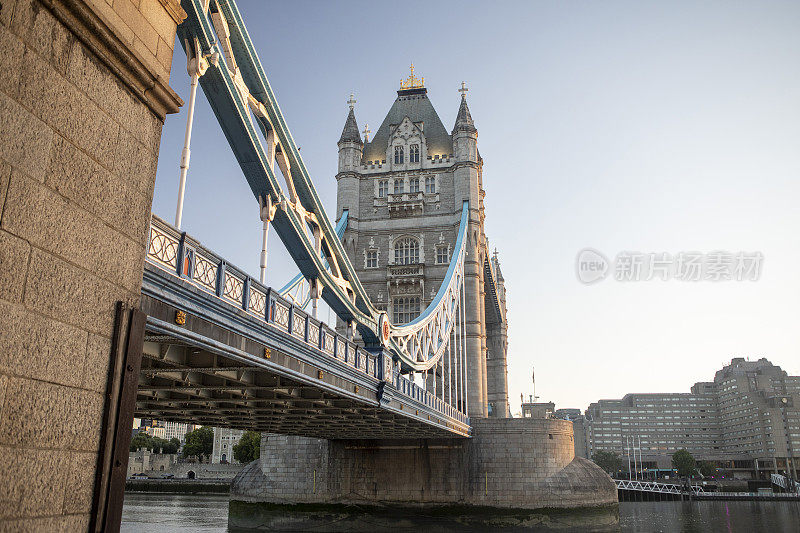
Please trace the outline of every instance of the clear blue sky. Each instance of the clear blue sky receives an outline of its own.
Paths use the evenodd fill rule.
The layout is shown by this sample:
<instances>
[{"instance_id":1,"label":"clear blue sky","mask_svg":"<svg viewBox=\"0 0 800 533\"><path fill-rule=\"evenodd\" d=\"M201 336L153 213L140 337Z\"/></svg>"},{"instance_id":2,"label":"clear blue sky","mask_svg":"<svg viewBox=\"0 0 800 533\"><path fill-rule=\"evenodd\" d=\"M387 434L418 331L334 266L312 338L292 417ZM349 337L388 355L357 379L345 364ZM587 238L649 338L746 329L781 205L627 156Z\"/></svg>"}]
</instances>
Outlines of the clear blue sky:
<instances>
[{"instance_id":1,"label":"clear blue sky","mask_svg":"<svg viewBox=\"0 0 800 533\"><path fill-rule=\"evenodd\" d=\"M790 372L800 375L800 31L800 5L796 2L378 2L238 2L293 135L330 214L334 214L337 142L346 116L348 94L355 92L358 125L378 129L412 60L445 126L451 129L458 107L460 81L467 80L469 105L477 127L484 168L488 237L498 249L509 292L509 385L513 411L517 411L520 392L531 393L531 367L536 366L537 395L562 407L584 408L593 401L634 392L687 391L692 382L713 379L713 373L734 356L766 357ZM257 276L260 232L257 205L202 93L198 94L183 228L231 261ZM589 245L613 257L617 252L758 251L764 254L763 274L758 282L604 282L588 287L575 280L574 263L577 251ZM173 221L186 110L168 117L163 133L153 212ZM277 287L297 272L272 233L269 283ZM188 101L184 51L177 45L170 85Z\"/></svg>"}]
</instances>

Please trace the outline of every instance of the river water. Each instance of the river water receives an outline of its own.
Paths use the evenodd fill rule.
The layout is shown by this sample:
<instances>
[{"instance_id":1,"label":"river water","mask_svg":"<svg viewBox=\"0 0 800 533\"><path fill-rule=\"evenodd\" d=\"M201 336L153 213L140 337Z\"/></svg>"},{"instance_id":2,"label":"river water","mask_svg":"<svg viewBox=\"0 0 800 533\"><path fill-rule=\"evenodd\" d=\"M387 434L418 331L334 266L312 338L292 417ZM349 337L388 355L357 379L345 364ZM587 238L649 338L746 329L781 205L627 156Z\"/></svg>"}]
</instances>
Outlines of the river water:
<instances>
[{"instance_id":1,"label":"river water","mask_svg":"<svg viewBox=\"0 0 800 533\"><path fill-rule=\"evenodd\" d=\"M624 502L620 504L620 532L665 533L784 533L800 533L800 502L689 502L671 501L667 502ZM190 532L227 532L228 495L193 495L150 493L129 493L125 495L121 531L126 533L143 532L185 533Z\"/></svg>"}]
</instances>

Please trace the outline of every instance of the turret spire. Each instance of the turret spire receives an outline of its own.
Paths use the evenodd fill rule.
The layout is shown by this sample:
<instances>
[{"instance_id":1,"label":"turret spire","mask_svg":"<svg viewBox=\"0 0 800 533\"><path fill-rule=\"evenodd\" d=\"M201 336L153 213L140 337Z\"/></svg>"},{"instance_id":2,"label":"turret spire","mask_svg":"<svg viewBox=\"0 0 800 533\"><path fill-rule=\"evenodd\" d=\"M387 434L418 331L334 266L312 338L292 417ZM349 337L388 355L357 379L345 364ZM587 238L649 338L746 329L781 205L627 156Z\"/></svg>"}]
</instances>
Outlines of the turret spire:
<instances>
[{"instance_id":1,"label":"turret spire","mask_svg":"<svg viewBox=\"0 0 800 533\"><path fill-rule=\"evenodd\" d=\"M354 105L356 101L353 94L351 93L350 98L347 102L349 106L349 112L340 138L338 142L340 144L346 142L354 142L358 144L363 145L354 113Z\"/></svg>"},{"instance_id":2,"label":"turret spire","mask_svg":"<svg viewBox=\"0 0 800 533\"><path fill-rule=\"evenodd\" d=\"M469 89L466 87L466 83L462 81L461 88L458 90L461 94L461 101L454 128L453 133L457 131L466 131L472 133L477 132L466 101L466 93Z\"/></svg>"}]
</instances>

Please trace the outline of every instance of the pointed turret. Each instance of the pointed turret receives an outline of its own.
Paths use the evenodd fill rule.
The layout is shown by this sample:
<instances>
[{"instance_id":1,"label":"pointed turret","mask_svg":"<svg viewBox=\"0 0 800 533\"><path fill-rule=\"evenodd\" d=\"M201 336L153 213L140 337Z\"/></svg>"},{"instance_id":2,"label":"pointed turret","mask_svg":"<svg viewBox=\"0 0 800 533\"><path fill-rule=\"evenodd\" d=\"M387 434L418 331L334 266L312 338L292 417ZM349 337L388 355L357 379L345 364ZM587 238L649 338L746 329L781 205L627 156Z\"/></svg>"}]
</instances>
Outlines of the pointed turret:
<instances>
[{"instance_id":1,"label":"pointed turret","mask_svg":"<svg viewBox=\"0 0 800 533\"><path fill-rule=\"evenodd\" d=\"M357 173L361 163L364 144L361 137L354 113L354 105L356 101L352 93L348 101L349 111L341 136L337 144L339 149L338 168L336 178L339 183L337 189L339 197L337 204L337 220L341 215L343 210L348 209L352 218L358 220L358 209L359 179Z\"/></svg>"},{"instance_id":2,"label":"pointed turret","mask_svg":"<svg viewBox=\"0 0 800 533\"><path fill-rule=\"evenodd\" d=\"M475 133L477 132L467 104L465 93L463 91L459 110L457 116L452 134L455 135L457 131L464 131L470 133Z\"/></svg>"},{"instance_id":3,"label":"pointed turret","mask_svg":"<svg viewBox=\"0 0 800 533\"><path fill-rule=\"evenodd\" d=\"M342 143L351 142L363 146L363 144L355 116L353 107L351 106L340 138L338 142L341 148Z\"/></svg>"},{"instance_id":4,"label":"pointed turret","mask_svg":"<svg viewBox=\"0 0 800 533\"><path fill-rule=\"evenodd\" d=\"M465 161L478 162L479 158L477 151L477 132L467 104L466 97L467 88L465 82L463 82L460 90L461 96L461 100L459 109L452 133L453 142L456 154L457 161Z\"/></svg>"}]
</instances>

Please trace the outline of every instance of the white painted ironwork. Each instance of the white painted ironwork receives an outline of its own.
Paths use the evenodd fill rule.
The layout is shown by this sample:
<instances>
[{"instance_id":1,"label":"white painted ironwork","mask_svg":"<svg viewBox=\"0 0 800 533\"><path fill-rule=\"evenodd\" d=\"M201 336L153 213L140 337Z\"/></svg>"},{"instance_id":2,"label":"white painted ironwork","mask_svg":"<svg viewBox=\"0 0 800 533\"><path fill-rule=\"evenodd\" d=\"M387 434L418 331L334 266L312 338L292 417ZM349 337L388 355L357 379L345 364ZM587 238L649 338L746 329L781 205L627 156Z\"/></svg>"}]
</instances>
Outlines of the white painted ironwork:
<instances>
[{"instance_id":1,"label":"white painted ironwork","mask_svg":"<svg viewBox=\"0 0 800 533\"><path fill-rule=\"evenodd\" d=\"M682 494L686 493L683 485L679 485L655 482L631 480L615 480L616 485L618 490L628 490L668 494ZM696 494L705 492L702 486L695 485L691 485L691 489L692 493Z\"/></svg>"},{"instance_id":2,"label":"white painted ironwork","mask_svg":"<svg viewBox=\"0 0 800 533\"><path fill-rule=\"evenodd\" d=\"M778 474L773 473L771 476L771 482L775 485L779 487L788 492L792 492L800 494L800 485L797 481L791 480L785 476Z\"/></svg>"},{"instance_id":3,"label":"white painted ironwork","mask_svg":"<svg viewBox=\"0 0 800 533\"><path fill-rule=\"evenodd\" d=\"M153 259L158 262L173 269L177 269L177 261L179 245L179 239L167 234L155 227L151 226L147 254L148 258Z\"/></svg>"}]
</instances>

